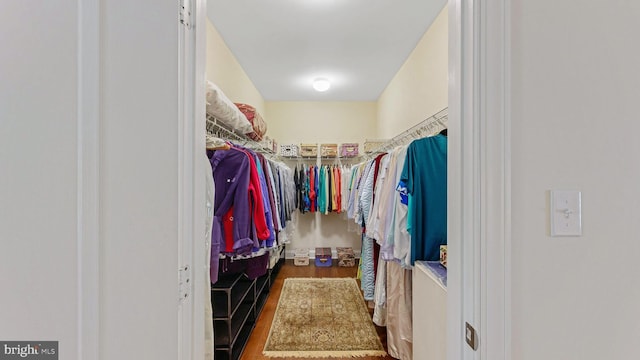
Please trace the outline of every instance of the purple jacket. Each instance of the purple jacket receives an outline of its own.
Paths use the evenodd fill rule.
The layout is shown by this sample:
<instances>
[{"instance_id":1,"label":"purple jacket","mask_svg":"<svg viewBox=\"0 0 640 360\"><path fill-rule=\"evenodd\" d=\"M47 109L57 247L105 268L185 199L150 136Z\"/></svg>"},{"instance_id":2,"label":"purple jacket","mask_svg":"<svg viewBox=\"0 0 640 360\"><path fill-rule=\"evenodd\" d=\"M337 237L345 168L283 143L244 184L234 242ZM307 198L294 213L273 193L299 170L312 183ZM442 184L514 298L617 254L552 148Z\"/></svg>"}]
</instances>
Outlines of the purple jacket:
<instances>
[{"instance_id":1,"label":"purple jacket","mask_svg":"<svg viewBox=\"0 0 640 360\"><path fill-rule=\"evenodd\" d=\"M217 279L220 248L224 248L224 239L222 219L232 206L234 215L233 230L234 248L247 247L251 248L253 244L249 197L246 191L249 185L250 167L249 159L245 153L235 148L229 150L217 151L212 154L208 151L208 156L211 164L215 183L215 191L214 214L211 243L211 279Z\"/></svg>"}]
</instances>

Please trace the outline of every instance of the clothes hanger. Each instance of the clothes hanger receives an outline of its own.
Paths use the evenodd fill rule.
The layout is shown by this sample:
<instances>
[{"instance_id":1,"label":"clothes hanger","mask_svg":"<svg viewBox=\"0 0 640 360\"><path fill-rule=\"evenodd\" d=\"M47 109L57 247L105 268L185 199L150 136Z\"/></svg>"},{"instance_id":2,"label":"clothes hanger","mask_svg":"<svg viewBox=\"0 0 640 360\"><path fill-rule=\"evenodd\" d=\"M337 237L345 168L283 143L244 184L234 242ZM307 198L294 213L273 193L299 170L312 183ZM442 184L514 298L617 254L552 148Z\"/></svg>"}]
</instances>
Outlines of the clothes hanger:
<instances>
[{"instance_id":1,"label":"clothes hanger","mask_svg":"<svg viewBox=\"0 0 640 360\"><path fill-rule=\"evenodd\" d=\"M228 144L225 144L225 145L217 147L207 147L207 150L212 150L216 151L221 150L225 151L226 150L230 150L231 148L232 147Z\"/></svg>"},{"instance_id":2,"label":"clothes hanger","mask_svg":"<svg viewBox=\"0 0 640 360\"><path fill-rule=\"evenodd\" d=\"M229 143L218 137L212 136L208 134L206 136L206 149L209 150L229 150L231 147Z\"/></svg>"}]
</instances>

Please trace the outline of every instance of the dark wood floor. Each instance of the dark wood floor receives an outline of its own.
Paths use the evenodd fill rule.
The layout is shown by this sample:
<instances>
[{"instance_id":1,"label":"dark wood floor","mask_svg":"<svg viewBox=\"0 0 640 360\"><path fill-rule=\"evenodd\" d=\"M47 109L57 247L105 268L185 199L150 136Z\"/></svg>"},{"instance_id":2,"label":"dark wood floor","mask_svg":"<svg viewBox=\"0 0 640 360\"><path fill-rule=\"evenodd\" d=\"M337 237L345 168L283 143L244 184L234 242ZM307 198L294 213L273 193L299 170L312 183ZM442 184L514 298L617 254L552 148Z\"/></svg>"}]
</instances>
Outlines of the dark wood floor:
<instances>
[{"instance_id":1,"label":"dark wood floor","mask_svg":"<svg viewBox=\"0 0 640 360\"><path fill-rule=\"evenodd\" d=\"M356 277L357 268L338 267L335 263L330 267L315 267L312 260L310 266L294 266L292 260L287 260L281 269L274 284L264 307L258 319L255 327L243 353L241 360L260 360L273 359L262 355L263 348L268 336L271 324L273 319L284 281L284 279L292 277ZM375 327L386 350L386 328ZM386 357L362 357L357 359L368 360L392 360L393 358L387 355ZM300 358L286 358L292 360L309 360ZM332 358L329 360L336 360L336 358Z\"/></svg>"}]
</instances>

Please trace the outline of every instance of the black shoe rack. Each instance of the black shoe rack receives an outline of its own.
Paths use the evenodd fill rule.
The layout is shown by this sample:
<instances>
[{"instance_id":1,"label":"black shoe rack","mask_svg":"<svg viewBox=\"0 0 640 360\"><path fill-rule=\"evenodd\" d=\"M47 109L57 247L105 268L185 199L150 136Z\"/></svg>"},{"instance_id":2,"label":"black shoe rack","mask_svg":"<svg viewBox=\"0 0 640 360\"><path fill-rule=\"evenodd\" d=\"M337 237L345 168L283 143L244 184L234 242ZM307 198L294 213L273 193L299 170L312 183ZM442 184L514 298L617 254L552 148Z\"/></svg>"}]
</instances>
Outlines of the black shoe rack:
<instances>
[{"instance_id":1,"label":"black shoe rack","mask_svg":"<svg viewBox=\"0 0 640 360\"><path fill-rule=\"evenodd\" d=\"M273 267L269 268L265 275L252 280L248 279L244 274L223 275L212 287L211 294L213 313L215 356L215 360L235 360L239 359L256 324L257 319L266 302L270 290L285 259L284 252L286 247L282 246L277 251L278 260Z\"/></svg>"}]
</instances>

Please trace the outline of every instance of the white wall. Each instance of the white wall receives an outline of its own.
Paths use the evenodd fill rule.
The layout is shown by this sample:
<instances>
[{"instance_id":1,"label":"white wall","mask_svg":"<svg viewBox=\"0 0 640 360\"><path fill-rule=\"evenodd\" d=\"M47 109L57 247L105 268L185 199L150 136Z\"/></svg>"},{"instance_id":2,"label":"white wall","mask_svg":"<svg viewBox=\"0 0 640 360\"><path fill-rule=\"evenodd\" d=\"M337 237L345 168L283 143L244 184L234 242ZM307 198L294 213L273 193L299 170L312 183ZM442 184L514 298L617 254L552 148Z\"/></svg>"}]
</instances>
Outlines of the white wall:
<instances>
[{"instance_id":1,"label":"white wall","mask_svg":"<svg viewBox=\"0 0 640 360\"><path fill-rule=\"evenodd\" d=\"M640 2L618 0L605 2L591 0L582 2L541 0L517 0L512 3L512 114L512 212L513 360L559 360L638 359L637 341L640 337L640 290L638 278L640 271L640 223L637 218L640 213L640 180L638 101L640 97L640 48L635 45L640 28ZM549 214L548 191L552 189L576 189L583 193L583 237L549 238Z\"/></svg>"},{"instance_id":2,"label":"white wall","mask_svg":"<svg viewBox=\"0 0 640 360\"><path fill-rule=\"evenodd\" d=\"M270 135L280 144L321 143L363 143L365 139L376 137L376 102L266 102L266 108L269 119ZM299 214L293 241L289 249L304 248L348 246L358 251L361 247L359 234L347 230L352 220L346 220L343 214ZM316 164L315 160L306 160L305 164ZM299 163L295 162L286 162L293 168ZM331 159L328 163L335 163Z\"/></svg>"},{"instance_id":3,"label":"white wall","mask_svg":"<svg viewBox=\"0 0 640 360\"><path fill-rule=\"evenodd\" d=\"M265 104L262 96L247 75L220 35L211 22L207 19L207 79L213 82L220 87L228 98L234 102L245 103L254 106L269 124L269 119L265 113Z\"/></svg>"},{"instance_id":4,"label":"white wall","mask_svg":"<svg viewBox=\"0 0 640 360\"><path fill-rule=\"evenodd\" d=\"M0 97L0 286L2 293L0 312L0 340L58 340L64 359L77 359L77 259L76 234L77 124L77 2L72 0L49 2L27 0L16 2L0 2Z\"/></svg>"},{"instance_id":5,"label":"white wall","mask_svg":"<svg viewBox=\"0 0 640 360\"><path fill-rule=\"evenodd\" d=\"M448 13L446 5L424 35L406 61L378 99L378 137L383 138L391 138L448 106Z\"/></svg>"}]
</instances>

